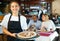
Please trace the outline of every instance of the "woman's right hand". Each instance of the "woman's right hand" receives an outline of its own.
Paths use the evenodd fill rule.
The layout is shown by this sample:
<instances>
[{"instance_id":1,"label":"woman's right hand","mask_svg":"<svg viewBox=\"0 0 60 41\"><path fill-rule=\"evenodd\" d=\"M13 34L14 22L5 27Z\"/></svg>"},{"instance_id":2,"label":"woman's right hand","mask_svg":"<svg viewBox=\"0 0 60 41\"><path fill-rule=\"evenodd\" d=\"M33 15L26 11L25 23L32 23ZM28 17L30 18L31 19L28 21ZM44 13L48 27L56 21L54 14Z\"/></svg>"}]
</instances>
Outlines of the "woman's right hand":
<instances>
[{"instance_id":1,"label":"woman's right hand","mask_svg":"<svg viewBox=\"0 0 60 41\"><path fill-rule=\"evenodd\" d=\"M46 28L45 27L44 25L41 29L41 32L47 32Z\"/></svg>"}]
</instances>

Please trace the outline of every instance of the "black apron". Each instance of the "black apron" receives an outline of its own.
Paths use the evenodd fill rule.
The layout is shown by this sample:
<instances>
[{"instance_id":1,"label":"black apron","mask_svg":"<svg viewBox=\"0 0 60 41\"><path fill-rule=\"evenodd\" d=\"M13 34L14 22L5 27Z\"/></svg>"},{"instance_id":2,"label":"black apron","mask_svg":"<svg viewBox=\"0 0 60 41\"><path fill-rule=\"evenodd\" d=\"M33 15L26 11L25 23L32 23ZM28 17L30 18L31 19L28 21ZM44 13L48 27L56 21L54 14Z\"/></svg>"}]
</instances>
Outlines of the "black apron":
<instances>
[{"instance_id":1,"label":"black apron","mask_svg":"<svg viewBox=\"0 0 60 41\"><path fill-rule=\"evenodd\" d=\"M22 32L22 30L20 20L20 15L18 15L19 21L10 21L12 15L11 15L8 22L8 31L12 33L17 33ZM23 41L25 40L21 40L10 36L7 36L7 41Z\"/></svg>"}]
</instances>

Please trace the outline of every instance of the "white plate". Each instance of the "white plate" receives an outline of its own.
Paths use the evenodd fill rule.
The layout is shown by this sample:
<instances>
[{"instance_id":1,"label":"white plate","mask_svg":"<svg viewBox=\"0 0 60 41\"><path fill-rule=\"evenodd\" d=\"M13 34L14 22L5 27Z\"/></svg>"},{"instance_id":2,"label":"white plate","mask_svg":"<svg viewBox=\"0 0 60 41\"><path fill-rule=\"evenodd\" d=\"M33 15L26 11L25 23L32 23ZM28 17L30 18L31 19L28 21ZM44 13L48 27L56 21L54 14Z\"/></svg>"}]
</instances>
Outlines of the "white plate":
<instances>
[{"instance_id":1,"label":"white plate","mask_svg":"<svg viewBox=\"0 0 60 41\"><path fill-rule=\"evenodd\" d=\"M23 39L27 38L31 38L36 36L36 33L32 31L23 31L25 32L21 32L16 35L20 38L25 38Z\"/></svg>"}]
</instances>

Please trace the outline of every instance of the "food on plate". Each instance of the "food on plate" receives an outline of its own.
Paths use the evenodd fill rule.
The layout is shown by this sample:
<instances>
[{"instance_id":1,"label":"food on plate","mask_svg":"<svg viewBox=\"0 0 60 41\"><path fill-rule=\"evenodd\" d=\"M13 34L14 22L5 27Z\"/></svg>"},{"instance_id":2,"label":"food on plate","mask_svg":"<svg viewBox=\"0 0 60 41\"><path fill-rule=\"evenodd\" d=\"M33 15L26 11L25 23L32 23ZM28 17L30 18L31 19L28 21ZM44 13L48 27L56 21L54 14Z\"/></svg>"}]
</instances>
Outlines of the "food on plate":
<instances>
[{"instance_id":1,"label":"food on plate","mask_svg":"<svg viewBox=\"0 0 60 41\"><path fill-rule=\"evenodd\" d=\"M37 35L36 34L36 33L32 31L27 31L23 32L20 32L18 35L18 37L23 38L31 38Z\"/></svg>"}]
</instances>

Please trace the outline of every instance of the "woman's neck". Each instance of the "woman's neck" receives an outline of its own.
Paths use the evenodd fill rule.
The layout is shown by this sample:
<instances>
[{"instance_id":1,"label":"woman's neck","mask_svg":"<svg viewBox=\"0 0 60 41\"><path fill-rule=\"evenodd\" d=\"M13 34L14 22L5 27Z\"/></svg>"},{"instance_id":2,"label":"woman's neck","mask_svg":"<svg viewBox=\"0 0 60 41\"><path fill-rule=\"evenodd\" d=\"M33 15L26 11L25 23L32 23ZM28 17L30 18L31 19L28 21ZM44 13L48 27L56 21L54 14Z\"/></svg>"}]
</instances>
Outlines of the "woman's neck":
<instances>
[{"instance_id":1,"label":"woman's neck","mask_svg":"<svg viewBox=\"0 0 60 41\"><path fill-rule=\"evenodd\" d=\"M18 13L12 13L13 16L18 16Z\"/></svg>"},{"instance_id":2,"label":"woman's neck","mask_svg":"<svg viewBox=\"0 0 60 41\"><path fill-rule=\"evenodd\" d=\"M46 19L45 22L50 20L48 19Z\"/></svg>"}]
</instances>

